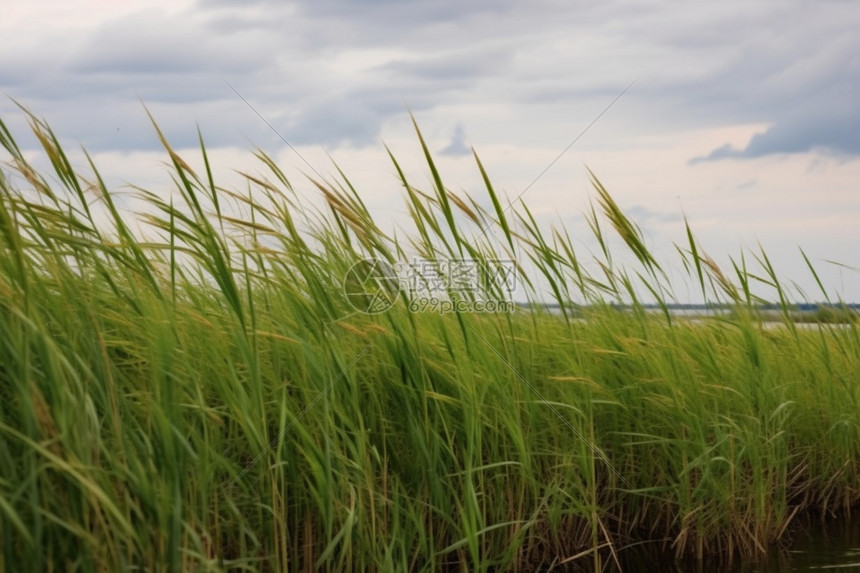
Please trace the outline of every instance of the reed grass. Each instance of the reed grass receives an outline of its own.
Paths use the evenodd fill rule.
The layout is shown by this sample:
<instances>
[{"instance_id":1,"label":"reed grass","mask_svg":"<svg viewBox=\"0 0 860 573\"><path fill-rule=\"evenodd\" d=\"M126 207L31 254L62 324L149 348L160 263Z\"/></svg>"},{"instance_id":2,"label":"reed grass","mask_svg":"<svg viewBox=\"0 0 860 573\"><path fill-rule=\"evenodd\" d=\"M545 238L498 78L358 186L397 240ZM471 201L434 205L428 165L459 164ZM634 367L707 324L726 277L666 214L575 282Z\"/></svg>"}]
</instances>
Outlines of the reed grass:
<instances>
[{"instance_id":1,"label":"reed grass","mask_svg":"<svg viewBox=\"0 0 860 573\"><path fill-rule=\"evenodd\" d=\"M302 182L321 193L328 210L310 209L271 156L256 150L262 173L247 173L245 190L223 189L215 181L202 136L199 151L204 171L194 171L156 128L175 182L171 191L135 190L147 207L137 214L123 211L91 160L85 173L73 166L49 125L25 111L50 169L39 173L0 121L0 142L7 156L0 182L0 570L79 571L530 570L555 566L599 570L643 540L667 554L725 559L762 554L799 514L847 512L860 500L860 332L857 321L796 328L789 298L764 251L745 253L725 272L703 251L690 228L675 252L707 302L732 305L733 313L697 322L680 320L667 309L674 300L669 279L635 226L592 172L596 201L587 217L599 250L582 254L565 228L544 229L525 204L506 205L475 154L492 208L450 191L415 125L434 185L428 193L414 188L392 154L414 228L402 238L383 232L346 176ZM415 254L428 259L519 260L521 301L534 303L512 313L410 313L408 292L383 314L357 314L344 293L343 281L352 263L369 257L395 263ZM610 249L607 230L617 233L638 265L618 266ZM765 329L758 305L778 301L784 327ZM544 286L562 311L553 314L540 305ZM497 299L505 294L490 287L472 297ZM658 303L663 313L646 312L644 303Z\"/></svg>"}]
</instances>

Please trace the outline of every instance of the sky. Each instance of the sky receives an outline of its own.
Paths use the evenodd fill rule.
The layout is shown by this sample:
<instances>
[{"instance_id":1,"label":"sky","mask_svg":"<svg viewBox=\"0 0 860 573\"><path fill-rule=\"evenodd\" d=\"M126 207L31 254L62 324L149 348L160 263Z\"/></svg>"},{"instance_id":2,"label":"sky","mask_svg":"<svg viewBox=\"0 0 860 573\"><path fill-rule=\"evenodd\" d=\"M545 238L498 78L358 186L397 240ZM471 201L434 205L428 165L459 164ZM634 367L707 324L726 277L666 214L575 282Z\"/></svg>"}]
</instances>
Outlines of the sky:
<instances>
[{"instance_id":1,"label":"sky","mask_svg":"<svg viewBox=\"0 0 860 573\"><path fill-rule=\"evenodd\" d=\"M483 187L470 150L475 148L497 189L512 202L520 196L544 225L565 225L586 252L592 248L582 216L596 195L589 182L589 167L642 230L656 257L674 271L679 301L696 300L696 289L684 281L674 244L686 244L685 217L708 255L725 267L743 251L764 248L778 273L814 301L822 298L798 248L810 256L830 297L860 302L860 38L860 10L848 0L685 3L659 1L457 0L252 0L38 1L0 4L0 115L24 148L36 148L15 101L46 120L68 148L86 147L112 186L165 184L165 158L143 106L150 111L175 148L195 154L199 125L222 181L239 183L234 170L250 168L257 145L278 159L300 188L309 186L303 172L334 178L333 159L348 175L382 225L401 225L406 209L402 190L384 146L389 146L419 188L431 185L410 118L412 112L436 157L447 187L481 197Z\"/></svg>"}]
</instances>

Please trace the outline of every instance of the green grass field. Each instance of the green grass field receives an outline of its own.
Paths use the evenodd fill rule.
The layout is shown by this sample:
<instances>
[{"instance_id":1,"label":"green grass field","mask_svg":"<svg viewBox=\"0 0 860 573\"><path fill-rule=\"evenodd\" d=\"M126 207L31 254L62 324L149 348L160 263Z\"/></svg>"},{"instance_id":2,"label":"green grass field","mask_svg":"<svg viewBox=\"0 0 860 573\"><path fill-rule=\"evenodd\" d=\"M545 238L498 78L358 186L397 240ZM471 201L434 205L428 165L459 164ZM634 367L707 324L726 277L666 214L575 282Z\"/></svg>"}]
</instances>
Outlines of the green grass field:
<instances>
[{"instance_id":1,"label":"green grass field","mask_svg":"<svg viewBox=\"0 0 860 573\"><path fill-rule=\"evenodd\" d=\"M691 230L676 249L680 263L706 300L735 307L726 317L686 322L666 313L645 312L639 301L673 302L669 280L639 232L593 175L595 207L587 216L598 252L579 254L565 229L543 230L524 203L508 208L475 158L486 185L487 198L458 197L445 187L419 132L418 142L435 185L425 192L410 186L393 156L413 225L407 236L382 231L342 172L338 180L297 182L322 193L327 209L307 208L272 158L258 151L261 174L248 174L245 189L223 189L214 181L201 137L202 169L195 171L162 139L175 183L172 193L135 190L146 207L136 214L122 210L116 191L104 187L94 165L77 173L47 125L29 117L51 170L34 169L1 122L0 139L7 161L0 183L0 570L67 571L533 570L554 565L596 570L643 542L666 553L720 559L761 554L799 514L845 512L860 501L860 328L856 320L801 329L790 318L790 302L764 251L748 253L723 270L701 250ZM566 311L552 314L536 305L510 313L410 312L406 293L386 313L358 314L344 293L344 278L354 262L370 257L393 263L416 254L430 260L522 261L520 297L537 302L540 283ZM758 310L764 288L783 307L784 328L764 328ZM606 234L619 235L628 250L613 257ZM467 296L492 300L505 294L491 288ZM611 306L619 300L632 304L628 312Z\"/></svg>"}]
</instances>

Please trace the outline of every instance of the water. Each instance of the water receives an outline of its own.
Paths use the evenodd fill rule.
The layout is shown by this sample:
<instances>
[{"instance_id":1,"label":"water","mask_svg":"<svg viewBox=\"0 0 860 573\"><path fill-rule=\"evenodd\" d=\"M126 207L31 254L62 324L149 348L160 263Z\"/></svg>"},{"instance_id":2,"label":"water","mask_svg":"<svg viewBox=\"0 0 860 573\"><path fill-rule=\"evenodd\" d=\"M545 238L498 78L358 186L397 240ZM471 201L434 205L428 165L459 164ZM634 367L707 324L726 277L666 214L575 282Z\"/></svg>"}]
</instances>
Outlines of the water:
<instances>
[{"instance_id":1,"label":"water","mask_svg":"<svg viewBox=\"0 0 860 573\"><path fill-rule=\"evenodd\" d=\"M713 561L676 563L663 561L652 555L628 555L623 561L624 573L759 573L832 572L837 573L860 572L860 518L855 516L851 519L832 520L825 523L814 520L809 521L791 535L793 542L788 549L773 548L765 558L721 566Z\"/></svg>"}]
</instances>

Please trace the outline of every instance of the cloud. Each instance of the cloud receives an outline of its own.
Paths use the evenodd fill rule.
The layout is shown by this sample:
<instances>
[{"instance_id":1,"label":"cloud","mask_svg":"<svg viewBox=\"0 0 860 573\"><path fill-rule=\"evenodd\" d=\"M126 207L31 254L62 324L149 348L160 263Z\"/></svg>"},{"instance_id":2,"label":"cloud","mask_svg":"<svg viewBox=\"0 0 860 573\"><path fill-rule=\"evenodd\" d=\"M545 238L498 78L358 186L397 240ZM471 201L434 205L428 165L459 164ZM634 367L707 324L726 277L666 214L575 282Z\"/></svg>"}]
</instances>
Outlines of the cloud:
<instances>
[{"instance_id":1,"label":"cloud","mask_svg":"<svg viewBox=\"0 0 860 573\"><path fill-rule=\"evenodd\" d=\"M0 89L48 119L57 132L93 151L155 149L159 146L146 124L141 101L149 107L176 146L194 145L198 122L209 135L209 145L245 144L245 134L258 144L280 143L247 105L251 105L291 144L333 147L377 145L384 123L411 110L417 113L455 100L474 87L481 77L498 69L510 49L480 48L469 51L445 46L426 50L428 38L408 34L409 30L425 31L429 25L491 8L491 1L447 14L433 3L412 2L425 17L403 12L398 2L364 2L359 6L342 2L276 4L260 1L238 8L210 1L178 18L158 9L148 9L100 23L87 37L71 41L61 58L46 45L14 56L0 55ZM116 135L123 114L130 114L141 131L135 136L127 129L123 138ZM387 30L401 29L406 39L396 39ZM247 100L247 104L224 83L225 78ZM15 108L0 101L0 114ZM373 45L388 45L387 51L371 51ZM350 20L354 12L360 21Z\"/></svg>"},{"instance_id":2,"label":"cloud","mask_svg":"<svg viewBox=\"0 0 860 573\"><path fill-rule=\"evenodd\" d=\"M764 132L754 135L746 146L742 149L726 144L712 151L708 155L691 159L690 164L727 159L752 159L777 154L817 153L839 157L860 156L860 113L854 112L841 113L833 108L819 111L815 116L792 118L773 125Z\"/></svg>"},{"instance_id":3,"label":"cloud","mask_svg":"<svg viewBox=\"0 0 860 573\"><path fill-rule=\"evenodd\" d=\"M529 126L548 122L566 125L598 111L637 74L641 79L600 125L612 120L629 129L672 130L757 123L773 126L742 150L725 146L693 161L824 150L829 153L857 154L858 116L851 109L860 85L859 41L854 36L860 17L853 7L835 3L816 5L815 14L801 4L689 7L614 1L586 6L541 0L528 5L507 0L425 0L299 1L253 0L240 4L219 0L203 0L178 15L154 8L105 20L80 38L75 29L53 30L51 42L36 42L0 53L0 89L45 117L65 136L95 149L155 149L150 130L120 138L115 135L124 114L141 117L140 99L147 103L174 139L192 145L197 122L215 145L243 145L246 136L261 145L279 141L223 82L226 78L290 143L331 147L376 145L383 127L406 113L407 104L415 112L499 105L510 130L483 125L508 142L520 142ZM469 128L475 137L482 127L475 117ZM0 101L0 114L15 108Z\"/></svg>"},{"instance_id":4,"label":"cloud","mask_svg":"<svg viewBox=\"0 0 860 573\"><path fill-rule=\"evenodd\" d=\"M851 27L860 25L860 14L850 11L845 3L828 2L821 4L822 12L805 13L789 3L772 12L770 21L762 21L759 32L745 37L728 54L723 65L698 86L688 84L683 89L689 102L678 107L711 116L723 124L762 123L770 125L767 130L754 136L746 146L738 148L726 143L703 156L692 159L690 163L731 159L750 159L779 154L816 153L833 156L860 156L860 113L856 105L856 95L860 90L860 63L854 55L860 47L860 43L850 31Z\"/></svg>"},{"instance_id":5,"label":"cloud","mask_svg":"<svg viewBox=\"0 0 860 573\"><path fill-rule=\"evenodd\" d=\"M642 224L665 223L673 223L683 220L683 216L676 212L656 211L642 205L635 205L625 210L626 214L630 216L637 222Z\"/></svg>"},{"instance_id":6,"label":"cloud","mask_svg":"<svg viewBox=\"0 0 860 573\"><path fill-rule=\"evenodd\" d=\"M465 133L461 123L455 126L451 141L450 143L439 152L440 155L453 156L464 156L471 155L471 148L466 142Z\"/></svg>"}]
</instances>

